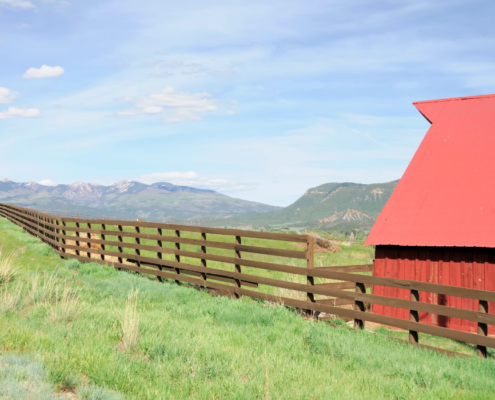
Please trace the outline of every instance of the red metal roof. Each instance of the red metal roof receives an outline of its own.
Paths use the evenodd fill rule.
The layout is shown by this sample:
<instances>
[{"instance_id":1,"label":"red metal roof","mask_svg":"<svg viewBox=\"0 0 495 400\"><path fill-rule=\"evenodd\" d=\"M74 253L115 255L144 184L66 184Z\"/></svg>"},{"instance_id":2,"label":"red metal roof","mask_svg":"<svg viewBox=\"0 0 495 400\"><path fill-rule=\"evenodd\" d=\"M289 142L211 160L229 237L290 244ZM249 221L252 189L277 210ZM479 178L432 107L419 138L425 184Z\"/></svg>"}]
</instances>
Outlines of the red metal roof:
<instances>
[{"instance_id":1,"label":"red metal roof","mask_svg":"<svg viewBox=\"0 0 495 400\"><path fill-rule=\"evenodd\" d=\"M418 102L413 103L425 118L432 124L396 188L374 225L365 243L367 245L440 246L480 247L495 247L495 95L487 95Z\"/></svg>"}]
</instances>

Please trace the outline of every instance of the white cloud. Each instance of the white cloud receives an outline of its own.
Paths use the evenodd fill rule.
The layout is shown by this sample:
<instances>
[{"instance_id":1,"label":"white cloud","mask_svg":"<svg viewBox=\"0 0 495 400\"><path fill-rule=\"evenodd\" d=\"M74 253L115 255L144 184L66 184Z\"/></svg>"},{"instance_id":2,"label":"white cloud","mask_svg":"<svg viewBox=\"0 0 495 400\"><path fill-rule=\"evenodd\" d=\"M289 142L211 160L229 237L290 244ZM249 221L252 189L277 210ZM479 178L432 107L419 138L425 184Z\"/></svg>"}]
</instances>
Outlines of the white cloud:
<instances>
[{"instance_id":1,"label":"white cloud","mask_svg":"<svg viewBox=\"0 0 495 400\"><path fill-rule=\"evenodd\" d=\"M64 72L64 68L59 66L51 67L46 65L42 65L39 69L37 68L30 68L21 76L28 79L32 78L49 78L61 76Z\"/></svg>"},{"instance_id":2,"label":"white cloud","mask_svg":"<svg viewBox=\"0 0 495 400\"><path fill-rule=\"evenodd\" d=\"M20 8L25 9L34 8L34 6L30 1L26 0L0 0L0 5L11 6L9 7Z\"/></svg>"},{"instance_id":3,"label":"white cloud","mask_svg":"<svg viewBox=\"0 0 495 400\"><path fill-rule=\"evenodd\" d=\"M146 114L154 114L161 113L164 111L163 107L157 106L149 106L151 107L146 107L141 110Z\"/></svg>"},{"instance_id":4,"label":"white cloud","mask_svg":"<svg viewBox=\"0 0 495 400\"><path fill-rule=\"evenodd\" d=\"M0 112L0 119L5 119L17 117L38 117L40 114L40 110L35 108L12 107L11 107L9 107L8 110L4 111L5 112Z\"/></svg>"},{"instance_id":5,"label":"white cloud","mask_svg":"<svg viewBox=\"0 0 495 400\"><path fill-rule=\"evenodd\" d=\"M0 87L0 103L10 103L19 96L19 93L4 87Z\"/></svg>"},{"instance_id":6,"label":"white cloud","mask_svg":"<svg viewBox=\"0 0 495 400\"><path fill-rule=\"evenodd\" d=\"M218 107L210 94L205 92L197 93L176 92L173 87L167 87L162 90L145 97L140 97L135 99L128 97L121 98L120 100L132 102L136 108L117 112L117 115L128 116L143 114L159 114L165 112L168 108L168 112L164 119L165 122L181 122L193 120L202 120L200 113L216 111Z\"/></svg>"},{"instance_id":7,"label":"white cloud","mask_svg":"<svg viewBox=\"0 0 495 400\"><path fill-rule=\"evenodd\" d=\"M58 184L49 179L44 179L39 181L35 183L37 183L41 185L48 186L57 186Z\"/></svg>"}]
</instances>

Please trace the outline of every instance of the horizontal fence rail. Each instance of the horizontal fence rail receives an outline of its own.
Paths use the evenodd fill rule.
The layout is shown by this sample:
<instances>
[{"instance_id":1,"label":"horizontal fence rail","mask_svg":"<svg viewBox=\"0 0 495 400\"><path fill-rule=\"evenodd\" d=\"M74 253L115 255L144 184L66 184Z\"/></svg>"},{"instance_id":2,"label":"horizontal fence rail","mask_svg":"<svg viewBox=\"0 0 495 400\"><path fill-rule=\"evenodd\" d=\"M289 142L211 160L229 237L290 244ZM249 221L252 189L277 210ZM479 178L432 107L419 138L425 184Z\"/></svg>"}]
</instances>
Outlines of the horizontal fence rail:
<instances>
[{"instance_id":1,"label":"horizontal fence rail","mask_svg":"<svg viewBox=\"0 0 495 400\"><path fill-rule=\"evenodd\" d=\"M16 206L0 203L0 214L49 245L61 256L94 262L151 276L160 281L166 279L216 290L236 297L247 296L301 309L312 315L324 313L355 321L355 327L363 328L366 321L408 330L410 343L419 345L419 332L477 345L479 357L487 357L486 347L495 348L495 338L488 336L487 325L495 325L495 315L488 314L488 302L495 302L495 292L416 281L370 276L374 264L337 267L314 267L314 239L309 235L298 235L132 221L72 218L58 216ZM419 322L418 312L423 312L478 322L478 333L469 333ZM420 302L419 291L479 300L478 311ZM372 314L369 304L377 304L410 310L410 320ZM378 285L410 290L410 300L387 297L372 294L372 285ZM261 287L287 291L276 294L262 292ZM272 247L279 243L292 244L290 248ZM260 276L257 272L268 274L281 273L272 277ZM183 236L197 234L197 239ZM266 244L259 246L260 240Z\"/></svg>"}]
</instances>

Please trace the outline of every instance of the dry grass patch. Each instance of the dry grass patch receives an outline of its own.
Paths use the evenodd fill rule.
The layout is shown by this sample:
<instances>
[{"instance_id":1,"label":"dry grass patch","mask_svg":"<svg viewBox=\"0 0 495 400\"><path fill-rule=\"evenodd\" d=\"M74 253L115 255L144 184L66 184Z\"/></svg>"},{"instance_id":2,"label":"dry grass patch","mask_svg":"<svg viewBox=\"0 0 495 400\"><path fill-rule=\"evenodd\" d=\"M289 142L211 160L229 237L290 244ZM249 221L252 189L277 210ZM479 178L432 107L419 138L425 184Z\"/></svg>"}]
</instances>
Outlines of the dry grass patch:
<instances>
[{"instance_id":1,"label":"dry grass patch","mask_svg":"<svg viewBox=\"0 0 495 400\"><path fill-rule=\"evenodd\" d=\"M131 290L127 299L125 308L124 312L120 318L119 318L122 330L122 339L119 348L124 351L131 351L137 344L139 337L139 316L137 309L138 290Z\"/></svg>"},{"instance_id":2,"label":"dry grass patch","mask_svg":"<svg viewBox=\"0 0 495 400\"><path fill-rule=\"evenodd\" d=\"M67 323L71 322L75 319L82 313L83 309L83 305L80 301L78 294L73 292L68 286L63 287L62 295L59 298L58 292L59 288L57 286L56 293L56 301L51 311L51 319L54 324L60 321Z\"/></svg>"},{"instance_id":3,"label":"dry grass patch","mask_svg":"<svg viewBox=\"0 0 495 400\"><path fill-rule=\"evenodd\" d=\"M19 283L13 288L9 290L6 286L3 291L0 295L0 309L5 313L14 312L20 307L22 302L22 298L23 284Z\"/></svg>"},{"instance_id":4,"label":"dry grass patch","mask_svg":"<svg viewBox=\"0 0 495 400\"><path fill-rule=\"evenodd\" d=\"M286 298L305 301L307 300L307 294L304 292L296 291L291 289L281 288L277 288L277 295L281 298L279 303L284 303L282 298ZM306 284L307 277L303 276L291 275L288 278L284 279L284 281L292 283Z\"/></svg>"},{"instance_id":5,"label":"dry grass patch","mask_svg":"<svg viewBox=\"0 0 495 400\"><path fill-rule=\"evenodd\" d=\"M0 249L0 286L6 285L12 280L13 280L17 272L17 266L14 253L9 253L5 254Z\"/></svg>"}]
</instances>

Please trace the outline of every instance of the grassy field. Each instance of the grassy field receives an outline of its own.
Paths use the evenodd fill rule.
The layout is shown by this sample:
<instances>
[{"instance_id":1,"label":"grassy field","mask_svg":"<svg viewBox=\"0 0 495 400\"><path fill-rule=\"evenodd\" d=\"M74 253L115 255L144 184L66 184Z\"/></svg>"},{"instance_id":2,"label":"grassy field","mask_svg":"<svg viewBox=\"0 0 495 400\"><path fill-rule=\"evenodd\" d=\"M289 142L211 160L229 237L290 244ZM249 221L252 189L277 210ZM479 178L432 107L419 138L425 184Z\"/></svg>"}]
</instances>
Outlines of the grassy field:
<instances>
[{"instance_id":1,"label":"grassy field","mask_svg":"<svg viewBox=\"0 0 495 400\"><path fill-rule=\"evenodd\" d=\"M367 264L372 262L374 255L374 249L358 245L341 246L341 251L334 253L328 252L315 254L315 267L346 265ZM306 277L275 271L242 266L242 272L252 275L301 283L306 283ZM245 259L306 268L306 260L283 257L279 257L243 252L241 257ZM246 245L291 250L305 250L306 245L301 243L294 243L262 239L242 238L242 244ZM288 295L287 291L270 286L259 285L258 291L275 295ZM234 236L208 234L206 238L210 241L234 243ZM233 271L234 269L232 264L207 260L207 267L212 268ZM231 257L235 257L235 251L209 247L206 251L210 254ZM186 257L181 256L181 262L197 266L201 265L200 258ZM197 253L201 253L201 246L181 244L181 250ZM180 233L182 238L201 239L201 234L185 231ZM141 244L151 246L157 246L157 240L141 239ZM146 257L157 258L156 252L141 250L141 255ZM157 235L157 230L150 228L141 228L141 233ZM136 254L134 249L124 247L123 251L128 257ZM175 249L175 243L163 241L162 246L169 249ZM175 261L175 255L164 253L162 257L166 260ZM175 231L163 230L162 235L171 237L175 236ZM135 243L135 239L130 237L123 237L123 243ZM327 279L315 278L315 283L328 283L333 281ZM306 293L290 293L289 295L306 299ZM118 242L117 236L106 235L105 240ZM118 248L114 246L105 246L106 251L118 252ZM106 225L106 230L117 231L117 226ZM134 227L123 227L123 232L134 232ZM101 225L92 224L91 229L101 229ZM75 232L67 231L68 235L74 236ZM316 295L316 299L327 297ZM81 237L80 241L85 240Z\"/></svg>"},{"instance_id":2,"label":"grassy field","mask_svg":"<svg viewBox=\"0 0 495 400\"><path fill-rule=\"evenodd\" d=\"M2 244L0 287L0 398L56 399L55 394L74 392L79 399L167 399L171 398L216 399L439 399L493 399L495 363L491 352L488 360L473 358L448 358L432 352L390 342L382 335L336 328L304 319L294 311L246 298L234 300L171 284L152 281L134 274L95 264L61 260L46 246L6 220L0 218L0 240ZM351 246L339 253L319 255L324 265L353 263L355 259L366 260L369 250ZM8 266L17 264L17 272L9 279Z\"/></svg>"}]
</instances>

